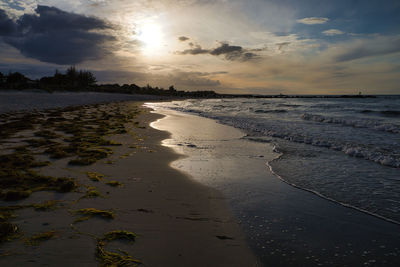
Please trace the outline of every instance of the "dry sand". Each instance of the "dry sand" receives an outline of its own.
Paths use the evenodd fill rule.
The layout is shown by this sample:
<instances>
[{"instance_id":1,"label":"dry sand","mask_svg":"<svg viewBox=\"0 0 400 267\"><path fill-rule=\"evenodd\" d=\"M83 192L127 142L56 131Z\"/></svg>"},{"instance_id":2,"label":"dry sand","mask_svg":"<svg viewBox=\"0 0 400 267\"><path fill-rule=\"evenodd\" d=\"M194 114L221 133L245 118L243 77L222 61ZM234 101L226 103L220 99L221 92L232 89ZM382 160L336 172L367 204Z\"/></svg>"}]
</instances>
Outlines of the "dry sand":
<instances>
[{"instance_id":1,"label":"dry sand","mask_svg":"<svg viewBox=\"0 0 400 267\"><path fill-rule=\"evenodd\" d=\"M2 206L23 205L42 202L46 200L59 200L58 209L47 211L36 211L31 208L19 209L14 213L18 216L10 221L19 226L21 235L16 239L0 244L0 266L97 266L102 264L96 256L96 246L100 238L107 232L115 230L124 230L136 233L137 237L134 243L115 241L105 246L108 250L121 253L118 249L122 249L142 262L142 266L259 266L256 258L247 246L245 239L223 196L217 191L197 183L187 176L169 166L172 161L180 157L169 148L161 145L162 140L168 138L169 133L149 128L149 123L161 117L143 109L141 114L135 120L139 124L129 123L125 125L128 133L107 137L123 145L113 147L113 154L106 158L88 166L78 167L68 165L68 159L55 160L50 166L41 168L40 172L46 175L73 177L82 185L93 186L101 193L102 197L78 199L84 195L86 188L81 186L78 192L65 193L43 192L35 192L27 199L16 202L0 201ZM94 217L81 222L75 222L78 217L72 211L85 208L92 208L114 211L115 219L106 219ZM37 245L28 245L25 240L34 234L54 230L56 234L52 238ZM95 182L88 179L86 172L98 172L105 176L103 181ZM125 109L133 109L142 103L130 103L110 104L119 105ZM105 181L116 180L124 185L117 187L108 186ZM94 113L97 109L91 108Z\"/></svg>"}]
</instances>

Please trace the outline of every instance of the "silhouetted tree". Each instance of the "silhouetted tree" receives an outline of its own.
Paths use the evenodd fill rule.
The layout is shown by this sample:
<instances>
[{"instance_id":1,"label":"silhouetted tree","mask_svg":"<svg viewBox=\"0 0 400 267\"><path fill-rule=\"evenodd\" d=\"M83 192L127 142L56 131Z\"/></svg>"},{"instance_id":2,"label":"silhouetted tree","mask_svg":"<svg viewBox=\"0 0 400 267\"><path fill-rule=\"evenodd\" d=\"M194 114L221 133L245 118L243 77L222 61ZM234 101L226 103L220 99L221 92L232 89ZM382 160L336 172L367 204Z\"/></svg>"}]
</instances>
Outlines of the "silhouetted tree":
<instances>
[{"instance_id":1,"label":"silhouetted tree","mask_svg":"<svg viewBox=\"0 0 400 267\"><path fill-rule=\"evenodd\" d=\"M85 87L95 85L97 81L95 77L92 73L88 71L84 71L80 70L77 78L79 86L83 86Z\"/></svg>"},{"instance_id":2,"label":"silhouetted tree","mask_svg":"<svg viewBox=\"0 0 400 267\"><path fill-rule=\"evenodd\" d=\"M28 79L22 74L18 72L14 72L16 73L9 73L9 75L7 77L6 82L10 84L20 83L24 83L27 82Z\"/></svg>"},{"instance_id":3,"label":"silhouetted tree","mask_svg":"<svg viewBox=\"0 0 400 267\"><path fill-rule=\"evenodd\" d=\"M76 70L75 66L72 66L67 69L66 74L67 78L68 86L72 87L76 87L78 84L77 85L78 72Z\"/></svg>"}]
</instances>

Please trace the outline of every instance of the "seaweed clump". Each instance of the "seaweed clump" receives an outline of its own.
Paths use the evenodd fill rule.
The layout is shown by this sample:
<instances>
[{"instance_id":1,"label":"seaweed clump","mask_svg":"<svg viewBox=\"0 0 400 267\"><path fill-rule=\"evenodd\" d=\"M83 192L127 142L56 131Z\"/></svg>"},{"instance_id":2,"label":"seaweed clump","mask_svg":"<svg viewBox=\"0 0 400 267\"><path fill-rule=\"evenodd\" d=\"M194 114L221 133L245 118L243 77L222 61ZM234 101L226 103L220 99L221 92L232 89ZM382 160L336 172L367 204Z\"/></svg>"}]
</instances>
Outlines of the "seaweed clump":
<instances>
[{"instance_id":1,"label":"seaweed clump","mask_svg":"<svg viewBox=\"0 0 400 267\"><path fill-rule=\"evenodd\" d=\"M70 161L69 162L70 165L76 165L83 166L90 165L96 162L101 159L107 158L109 154L113 152L109 149L102 148L96 147L92 147L94 148L88 148L77 152L78 158Z\"/></svg>"},{"instance_id":2,"label":"seaweed clump","mask_svg":"<svg viewBox=\"0 0 400 267\"><path fill-rule=\"evenodd\" d=\"M55 209L58 202L59 201L53 200L49 200L51 201L46 201L42 203L38 204L32 204L32 206L35 210L42 211L47 211Z\"/></svg>"},{"instance_id":3,"label":"seaweed clump","mask_svg":"<svg viewBox=\"0 0 400 267\"><path fill-rule=\"evenodd\" d=\"M96 247L96 255L100 262L100 266L104 267L107 266L138 266L142 262L139 260L134 258L126 252L119 250L120 253L108 251L105 247L106 247L107 243L116 240L122 240L130 242L134 242L137 235L129 231L115 230L117 231L112 231L105 234L103 238L98 239Z\"/></svg>"},{"instance_id":4,"label":"seaweed clump","mask_svg":"<svg viewBox=\"0 0 400 267\"><path fill-rule=\"evenodd\" d=\"M49 231L36 234L25 240L25 243L29 245L33 245L35 246L40 244L40 243L50 239L56 236L57 232L53 230L51 231Z\"/></svg>"},{"instance_id":5,"label":"seaweed clump","mask_svg":"<svg viewBox=\"0 0 400 267\"><path fill-rule=\"evenodd\" d=\"M99 191L97 191L96 187L94 187L88 186L85 195L80 198L80 199L85 198L93 198L100 197L102 196Z\"/></svg>"},{"instance_id":6,"label":"seaweed clump","mask_svg":"<svg viewBox=\"0 0 400 267\"><path fill-rule=\"evenodd\" d=\"M84 209L80 209L72 212L76 214L82 215L82 217L76 220L75 219L75 223L87 220L93 217L97 217L105 219L114 219L115 217L115 215L113 211L105 210L101 210L93 208L86 208Z\"/></svg>"},{"instance_id":7,"label":"seaweed clump","mask_svg":"<svg viewBox=\"0 0 400 267\"><path fill-rule=\"evenodd\" d=\"M104 175L96 172L87 172L86 174L90 180L95 181L93 182L98 182L102 180L104 177Z\"/></svg>"},{"instance_id":8,"label":"seaweed clump","mask_svg":"<svg viewBox=\"0 0 400 267\"><path fill-rule=\"evenodd\" d=\"M69 192L75 189L77 186L75 182L72 178L67 178L63 177L59 178L42 175L31 169L38 167L47 165L47 162L39 162L35 160L31 152L24 148L19 148L12 154L0 155L0 199L8 201L15 201L29 197L32 192L50 190L60 192Z\"/></svg>"},{"instance_id":9,"label":"seaweed clump","mask_svg":"<svg viewBox=\"0 0 400 267\"><path fill-rule=\"evenodd\" d=\"M86 166L108 157L112 152L109 146L120 146L121 144L114 141L105 139L106 135L121 134L127 133L124 124L130 122L138 113L137 111L127 110L123 110L119 107L114 105L93 105L92 108L84 106L80 107L60 109L54 110L48 114L47 120L43 122L43 126L47 129L36 132L35 135L44 139L48 142L44 153L50 154L51 158L56 159L75 156L75 158L68 161L70 165ZM42 140L35 139L30 141L32 145L41 146L45 146L45 142ZM56 143L50 139L58 138L63 140L67 144ZM60 135L68 134L68 137Z\"/></svg>"},{"instance_id":10,"label":"seaweed clump","mask_svg":"<svg viewBox=\"0 0 400 267\"><path fill-rule=\"evenodd\" d=\"M107 185L114 187L119 187L124 185L120 182L113 180L111 181L106 182Z\"/></svg>"},{"instance_id":11,"label":"seaweed clump","mask_svg":"<svg viewBox=\"0 0 400 267\"><path fill-rule=\"evenodd\" d=\"M34 113L30 113L22 116L16 119L11 119L7 122L2 124L0 128L0 137L1 139L5 139L11 137L20 131L29 130L33 129L35 125L36 124L41 122L43 116L42 114Z\"/></svg>"},{"instance_id":12,"label":"seaweed clump","mask_svg":"<svg viewBox=\"0 0 400 267\"><path fill-rule=\"evenodd\" d=\"M14 216L10 211L0 211L0 243L5 241L9 241L11 240L19 234L19 230L17 226L9 222L8 220Z\"/></svg>"}]
</instances>

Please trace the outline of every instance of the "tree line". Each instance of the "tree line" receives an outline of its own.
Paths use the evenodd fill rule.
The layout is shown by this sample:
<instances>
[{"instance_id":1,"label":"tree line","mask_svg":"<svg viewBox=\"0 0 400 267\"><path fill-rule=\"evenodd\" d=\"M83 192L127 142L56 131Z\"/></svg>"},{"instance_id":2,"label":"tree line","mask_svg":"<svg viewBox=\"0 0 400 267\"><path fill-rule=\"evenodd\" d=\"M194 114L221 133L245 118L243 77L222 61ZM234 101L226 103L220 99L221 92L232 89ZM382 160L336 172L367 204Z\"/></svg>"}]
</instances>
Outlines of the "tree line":
<instances>
[{"instance_id":1,"label":"tree line","mask_svg":"<svg viewBox=\"0 0 400 267\"><path fill-rule=\"evenodd\" d=\"M78 70L71 65L64 74L56 70L54 76L49 76L34 80L30 79L21 73L19 72L11 72L6 75L0 72L0 89L5 90L25 90L38 89L50 92L59 91L76 91L74 92L85 91L115 93L138 94L144 94L170 96L195 97L215 97L219 95L213 91L177 91L172 84L168 89L153 87L148 84L147 86L141 87L135 84L127 84L121 85L117 84L97 84L97 80L95 76L92 72L85 70Z\"/></svg>"}]
</instances>

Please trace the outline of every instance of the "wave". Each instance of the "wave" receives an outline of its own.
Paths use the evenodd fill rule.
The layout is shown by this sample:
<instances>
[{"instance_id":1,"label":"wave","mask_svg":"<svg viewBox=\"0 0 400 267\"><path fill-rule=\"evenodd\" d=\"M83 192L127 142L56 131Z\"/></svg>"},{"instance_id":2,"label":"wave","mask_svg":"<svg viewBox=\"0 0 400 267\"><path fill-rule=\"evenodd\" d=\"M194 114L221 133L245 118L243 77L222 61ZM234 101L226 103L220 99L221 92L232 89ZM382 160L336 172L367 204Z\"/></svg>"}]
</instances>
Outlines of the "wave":
<instances>
[{"instance_id":1,"label":"wave","mask_svg":"<svg viewBox=\"0 0 400 267\"><path fill-rule=\"evenodd\" d=\"M360 113L368 113L366 114L372 113L377 114L388 117L400 117L400 111L396 110L383 110L379 111L373 110L367 110L369 109L360 111Z\"/></svg>"},{"instance_id":2,"label":"wave","mask_svg":"<svg viewBox=\"0 0 400 267\"><path fill-rule=\"evenodd\" d=\"M254 111L256 113L284 113L288 111L286 110L281 109L271 110L263 110L259 109Z\"/></svg>"},{"instance_id":3,"label":"wave","mask_svg":"<svg viewBox=\"0 0 400 267\"><path fill-rule=\"evenodd\" d=\"M384 147L372 146L356 143L349 143L333 139L328 139L321 137L315 137L307 135L300 130L292 131L281 128L271 127L267 126L263 123L257 123L247 118L241 118L229 116L223 116L193 109L172 107L172 109L179 111L192 113L213 119L223 124L229 125L243 130L253 137L266 136L282 139L292 142L303 143L319 147L323 147L337 151L340 151L349 156L361 158L386 166L396 168L400 168L400 155L396 151L390 150ZM330 118L319 115L303 114L302 117L305 120L327 123L335 123L353 127L368 128L393 133L400 133L400 126L392 124L379 124L375 122L346 120L338 118Z\"/></svg>"},{"instance_id":4,"label":"wave","mask_svg":"<svg viewBox=\"0 0 400 267\"><path fill-rule=\"evenodd\" d=\"M400 116L400 111L394 110L383 110L385 111L380 111L380 114L384 114L383 115L392 117L393 116Z\"/></svg>"},{"instance_id":5,"label":"wave","mask_svg":"<svg viewBox=\"0 0 400 267\"><path fill-rule=\"evenodd\" d=\"M337 151L341 151L349 156L363 158L388 167L400 168L400 155L394 151L387 151L387 149L376 146L372 147L361 144L351 143L345 143L335 140L329 140L307 136L299 132L291 132L282 130L278 131L271 129L266 129L264 125L260 124L255 124L246 120L242 120L235 118L227 117L207 116L224 124L226 124L250 132L249 134L253 136L268 136L298 143L303 143L315 146L328 148Z\"/></svg>"},{"instance_id":6,"label":"wave","mask_svg":"<svg viewBox=\"0 0 400 267\"><path fill-rule=\"evenodd\" d=\"M272 165L270 164L281 159L284 154L279 151L278 151L275 147L273 151L280 154L277 158L273 159L272 161L266 162L266 164L273 175L274 175L282 181L287 184L294 187L311 193L317 195L317 196L332 202L348 208L354 209L363 213L368 214L373 216L384 220L395 224L400 225L400 221L395 220L367 210L362 208L357 207L353 205L346 203L340 201L327 196L315 190L309 189L305 187L301 186L298 185L285 179L280 175L274 171Z\"/></svg>"},{"instance_id":7,"label":"wave","mask_svg":"<svg viewBox=\"0 0 400 267\"><path fill-rule=\"evenodd\" d=\"M318 122L323 123L341 124L341 125L354 127L357 128L365 128L397 134L400 133L400 125L389 123L381 123L376 121L370 120L354 120L342 118L334 117L328 117L320 115L306 113L301 115L301 118L305 120Z\"/></svg>"},{"instance_id":8,"label":"wave","mask_svg":"<svg viewBox=\"0 0 400 267\"><path fill-rule=\"evenodd\" d=\"M293 104L279 104L276 106L281 107L300 107L303 105Z\"/></svg>"}]
</instances>

